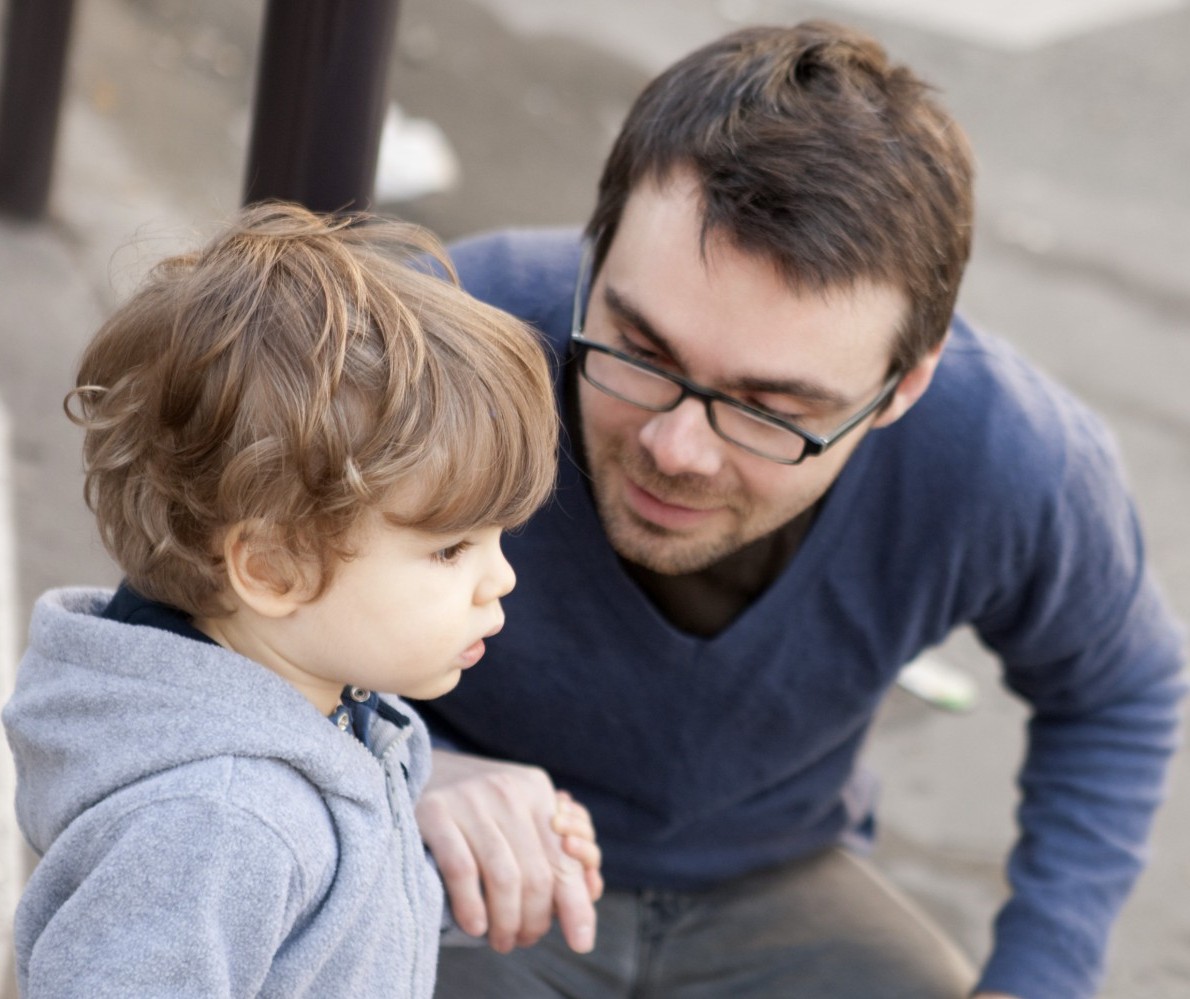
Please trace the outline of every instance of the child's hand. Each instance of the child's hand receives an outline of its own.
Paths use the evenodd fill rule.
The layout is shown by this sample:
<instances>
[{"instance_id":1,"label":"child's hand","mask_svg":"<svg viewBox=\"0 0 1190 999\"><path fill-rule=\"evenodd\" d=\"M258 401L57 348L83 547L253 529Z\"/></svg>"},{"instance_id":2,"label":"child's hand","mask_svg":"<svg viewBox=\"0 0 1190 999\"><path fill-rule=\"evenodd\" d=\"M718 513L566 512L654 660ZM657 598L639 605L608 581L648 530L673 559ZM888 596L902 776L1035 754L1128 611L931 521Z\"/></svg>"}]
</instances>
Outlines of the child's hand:
<instances>
[{"instance_id":1,"label":"child's hand","mask_svg":"<svg viewBox=\"0 0 1190 999\"><path fill-rule=\"evenodd\" d=\"M553 831L561 837L564 852L582 864L587 888L592 902L596 901L603 895L604 885L600 871L601 861L601 851L597 843L593 822L587 809L572 798L568 792L560 790L556 792L557 808L551 824Z\"/></svg>"}]
</instances>

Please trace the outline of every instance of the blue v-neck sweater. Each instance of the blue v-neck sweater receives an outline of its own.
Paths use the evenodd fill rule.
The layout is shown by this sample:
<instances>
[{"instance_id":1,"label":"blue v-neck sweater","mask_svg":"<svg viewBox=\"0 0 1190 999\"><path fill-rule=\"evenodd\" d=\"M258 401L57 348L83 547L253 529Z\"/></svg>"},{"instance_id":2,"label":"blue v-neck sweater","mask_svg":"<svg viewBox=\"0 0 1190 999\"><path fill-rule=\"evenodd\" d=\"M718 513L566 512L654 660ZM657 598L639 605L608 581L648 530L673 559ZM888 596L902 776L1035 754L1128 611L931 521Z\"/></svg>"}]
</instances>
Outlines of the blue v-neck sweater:
<instances>
[{"instance_id":1,"label":"blue v-neck sweater","mask_svg":"<svg viewBox=\"0 0 1190 999\"><path fill-rule=\"evenodd\" d=\"M463 750L540 765L592 809L611 886L695 889L871 833L873 794L856 760L874 713L904 663L967 624L1003 660L1005 684L1032 707L1027 756L1021 772L1020 838L1009 865L1013 895L1001 913L983 986L1030 996L1089 996L1100 973L1108 928L1141 867L1144 845L1174 745L1182 640L1145 565L1140 534L1108 434L1088 410L1002 343L956 321L935 380L922 401L894 426L872 432L851 457L793 560L760 598L717 636L702 639L680 632L655 610L610 549L580 470L564 451L556 498L505 545L519 584L506 602L508 625L490 644L485 664L447 697L424 706L436 738ZM565 353L579 246L575 232L526 231L482 237L454 247L454 258L468 291L538 326L560 359Z\"/></svg>"}]
</instances>

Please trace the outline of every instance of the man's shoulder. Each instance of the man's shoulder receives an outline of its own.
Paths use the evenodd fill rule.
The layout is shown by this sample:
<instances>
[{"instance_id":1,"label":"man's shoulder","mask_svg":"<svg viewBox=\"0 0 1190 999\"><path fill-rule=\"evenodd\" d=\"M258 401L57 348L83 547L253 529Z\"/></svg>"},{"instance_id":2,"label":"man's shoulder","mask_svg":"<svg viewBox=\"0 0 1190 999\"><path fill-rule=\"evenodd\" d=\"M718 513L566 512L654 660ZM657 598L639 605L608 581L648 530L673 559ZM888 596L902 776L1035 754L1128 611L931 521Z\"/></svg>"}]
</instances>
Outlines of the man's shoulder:
<instances>
[{"instance_id":1,"label":"man's shoulder","mask_svg":"<svg viewBox=\"0 0 1190 999\"><path fill-rule=\"evenodd\" d=\"M449 242L448 249L452 259L461 272L465 269L477 275L493 270L505 274L525 272L533 276L562 266L571 274L581 255L582 243L581 231L576 226L508 228L478 233Z\"/></svg>"},{"instance_id":2,"label":"man's shoulder","mask_svg":"<svg viewBox=\"0 0 1190 999\"><path fill-rule=\"evenodd\" d=\"M581 234L577 228L526 228L500 230L476 235L451 243L448 249L464 289L481 300L509 312L545 331L566 323L581 253Z\"/></svg>"},{"instance_id":3,"label":"man's shoulder","mask_svg":"<svg viewBox=\"0 0 1190 999\"><path fill-rule=\"evenodd\" d=\"M1115 445L1105 423L1086 403L1005 340L979 330L957 317L933 384L906 421L905 429L915 445L930 448L934 462L941 458L967 476L982 476L989 488L997 484L1011 490L1044 486L1063 477L1071 467L1090 461L1098 465L1113 463Z\"/></svg>"}]
</instances>

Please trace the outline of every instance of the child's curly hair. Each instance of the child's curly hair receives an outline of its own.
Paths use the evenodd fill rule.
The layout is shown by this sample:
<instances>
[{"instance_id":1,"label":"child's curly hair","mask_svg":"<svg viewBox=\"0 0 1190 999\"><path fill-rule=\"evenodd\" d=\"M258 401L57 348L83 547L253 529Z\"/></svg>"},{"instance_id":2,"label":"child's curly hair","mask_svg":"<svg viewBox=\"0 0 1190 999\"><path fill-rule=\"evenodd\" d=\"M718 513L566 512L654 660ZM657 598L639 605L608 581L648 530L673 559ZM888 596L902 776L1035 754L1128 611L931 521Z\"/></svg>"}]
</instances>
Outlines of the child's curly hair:
<instances>
[{"instance_id":1,"label":"child's curly hair","mask_svg":"<svg viewBox=\"0 0 1190 999\"><path fill-rule=\"evenodd\" d=\"M414 484L418 510L402 509L403 523L441 533L523 522L547 497L555 475L557 424L548 363L534 335L519 321L464 294L439 242L419 227L368 217L322 217L292 205L268 204L246 210L205 248L161 262L138 292L104 324L84 354L76 382L65 403L70 419L85 428L85 493L106 545L136 591L196 616L225 613L222 543L226 530L239 524L264 550L279 588L294 586L312 564L324 590L337 560L351 557L349 534L363 513L382 504L396 485Z\"/></svg>"}]
</instances>

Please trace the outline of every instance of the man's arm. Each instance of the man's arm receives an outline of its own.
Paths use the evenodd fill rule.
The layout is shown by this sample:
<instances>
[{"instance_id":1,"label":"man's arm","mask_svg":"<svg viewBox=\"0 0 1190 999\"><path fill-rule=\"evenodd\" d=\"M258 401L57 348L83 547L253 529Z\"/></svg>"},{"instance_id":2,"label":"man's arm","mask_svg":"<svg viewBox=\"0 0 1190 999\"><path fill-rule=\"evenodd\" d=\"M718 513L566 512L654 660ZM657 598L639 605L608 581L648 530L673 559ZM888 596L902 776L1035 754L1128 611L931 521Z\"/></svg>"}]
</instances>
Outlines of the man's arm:
<instances>
[{"instance_id":1,"label":"man's arm","mask_svg":"<svg viewBox=\"0 0 1190 999\"><path fill-rule=\"evenodd\" d=\"M486 932L491 947L502 953L533 944L547 932L555 913L569 947L582 954L594 947L596 917L592 896L599 892L585 872L584 864L567 853L558 829L581 830L585 821L580 813L573 826L558 823L559 795L546 772L539 768L435 749L432 774L416 808L420 831L443 876L455 920L464 931L478 937Z\"/></svg>"},{"instance_id":2,"label":"man's arm","mask_svg":"<svg viewBox=\"0 0 1190 999\"><path fill-rule=\"evenodd\" d=\"M1007 684L1032 706L1026 757L1020 775L1019 838L1008 863L1012 895L996 919L994 947L980 985L1031 998L1092 995L1102 974L1108 932L1145 862L1152 818L1165 793L1165 771L1178 742L1179 701L1184 692L1182 635L1146 566L1140 530L1113 453L1091 434L1068 451L1060 485L1035 537L1027 571L980 623L980 633L1005 661Z\"/></svg>"},{"instance_id":3,"label":"man's arm","mask_svg":"<svg viewBox=\"0 0 1190 999\"><path fill-rule=\"evenodd\" d=\"M1023 797L1018 813L1021 834L1010 858L1008 872L1013 894L996 919L994 950L982 981L1010 988L1029 998L1056 995L1091 995L1102 970L1107 934L1145 861L1152 818L1163 796L1165 766L1175 747L1176 707L1183 685L1172 676L1084 716L1036 713L1030 725L1029 750L1019 779Z\"/></svg>"}]
</instances>

